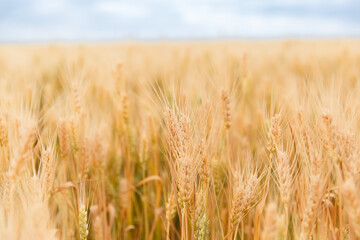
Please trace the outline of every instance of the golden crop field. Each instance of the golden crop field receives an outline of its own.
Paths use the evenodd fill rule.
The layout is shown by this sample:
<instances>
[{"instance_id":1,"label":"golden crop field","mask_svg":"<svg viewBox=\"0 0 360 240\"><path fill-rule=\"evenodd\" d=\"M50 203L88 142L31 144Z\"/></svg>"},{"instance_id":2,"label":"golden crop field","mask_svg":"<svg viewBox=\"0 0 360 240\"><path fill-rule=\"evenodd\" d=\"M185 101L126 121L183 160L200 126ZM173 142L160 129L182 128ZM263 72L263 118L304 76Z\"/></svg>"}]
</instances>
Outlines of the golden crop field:
<instances>
[{"instance_id":1,"label":"golden crop field","mask_svg":"<svg viewBox=\"0 0 360 240\"><path fill-rule=\"evenodd\" d=\"M269 41L135 42L118 44L0 45L0 240L69 240L162 239L170 240L269 239L360 239L360 40L270 40Z\"/></svg>"}]
</instances>

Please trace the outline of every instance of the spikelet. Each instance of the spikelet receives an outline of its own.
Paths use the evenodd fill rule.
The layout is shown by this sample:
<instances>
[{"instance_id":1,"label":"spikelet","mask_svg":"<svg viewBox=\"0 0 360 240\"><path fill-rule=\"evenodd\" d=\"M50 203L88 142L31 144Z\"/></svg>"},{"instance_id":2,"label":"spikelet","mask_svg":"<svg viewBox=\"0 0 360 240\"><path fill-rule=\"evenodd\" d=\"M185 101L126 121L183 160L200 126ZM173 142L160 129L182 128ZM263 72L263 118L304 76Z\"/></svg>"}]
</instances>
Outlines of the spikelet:
<instances>
[{"instance_id":1,"label":"spikelet","mask_svg":"<svg viewBox=\"0 0 360 240\"><path fill-rule=\"evenodd\" d=\"M81 204L78 214L79 228L80 240L86 240L89 232L88 229L87 212L87 210L84 204Z\"/></svg>"},{"instance_id":2,"label":"spikelet","mask_svg":"<svg viewBox=\"0 0 360 240\"><path fill-rule=\"evenodd\" d=\"M0 115L0 148L1 146L5 147L8 146L8 125L6 119L3 115Z\"/></svg>"},{"instance_id":3,"label":"spikelet","mask_svg":"<svg viewBox=\"0 0 360 240\"><path fill-rule=\"evenodd\" d=\"M93 221L92 222L92 227L93 235L95 240L103 240L103 235L104 237L103 230L102 221L98 206L96 205L94 205L90 207L90 211L92 216Z\"/></svg>"},{"instance_id":4,"label":"spikelet","mask_svg":"<svg viewBox=\"0 0 360 240\"><path fill-rule=\"evenodd\" d=\"M182 202L186 208L190 213L193 209L193 202L195 191L194 193L195 187L196 173L190 157L185 157L181 159L178 159L179 164L179 168L177 174L177 181L180 197Z\"/></svg>"},{"instance_id":5,"label":"spikelet","mask_svg":"<svg viewBox=\"0 0 360 240\"><path fill-rule=\"evenodd\" d=\"M246 188L245 190L246 186L242 181L241 176L239 176L239 173L236 173L234 177L234 184L233 188L232 201L230 219L231 225L233 226L239 223L241 216L245 213L242 213L246 210L247 206L244 205L247 204L247 199L244 200L246 193L245 194ZM246 202L245 204L243 203Z\"/></svg>"},{"instance_id":6,"label":"spikelet","mask_svg":"<svg viewBox=\"0 0 360 240\"><path fill-rule=\"evenodd\" d=\"M299 111L298 116L298 120L301 133L301 141L304 147L306 155L311 165L311 169L314 175L320 174L324 166L323 165L323 159L319 154L316 147L314 147L314 143L308 132L309 132L308 124L307 126L304 122L303 113Z\"/></svg>"},{"instance_id":7,"label":"spikelet","mask_svg":"<svg viewBox=\"0 0 360 240\"><path fill-rule=\"evenodd\" d=\"M118 194L119 199L119 203L121 208L126 209L130 201L129 196L131 189L130 190L130 185L129 181L125 178L121 178L119 182L119 196Z\"/></svg>"},{"instance_id":8,"label":"spikelet","mask_svg":"<svg viewBox=\"0 0 360 240\"><path fill-rule=\"evenodd\" d=\"M350 221L349 222L354 232L359 239L360 235L360 200L357 194L357 190L354 183L352 179L349 179L344 183L342 188L345 202L346 203L345 208L346 211Z\"/></svg>"},{"instance_id":9,"label":"spikelet","mask_svg":"<svg viewBox=\"0 0 360 240\"><path fill-rule=\"evenodd\" d=\"M79 173L79 177L82 179L88 178L90 165L91 159L90 160L91 156L89 146L89 140L86 136L83 140L82 144L80 145L79 152Z\"/></svg>"},{"instance_id":10,"label":"spikelet","mask_svg":"<svg viewBox=\"0 0 360 240\"><path fill-rule=\"evenodd\" d=\"M193 158L191 151L191 139L190 120L186 115L182 114L180 117L179 124L180 127L177 132L178 136L180 140L179 144L180 144L178 152L179 156L176 160L178 165L177 172L177 179L178 187L182 201L187 210L190 211L190 215L194 214L193 213L194 203L194 194L197 169L194 165L192 158Z\"/></svg>"},{"instance_id":11,"label":"spikelet","mask_svg":"<svg viewBox=\"0 0 360 240\"><path fill-rule=\"evenodd\" d=\"M8 120L7 115L3 114L4 115L0 115L0 148L2 147L4 148L5 156L5 161L7 164L10 160L10 154L9 139L8 126Z\"/></svg>"},{"instance_id":12,"label":"spikelet","mask_svg":"<svg viewBox=\"0 0 360 240\"><path fill-rule=\"evenodd\" d=\"M58 128L58 132L60 148L60 153L62 158L64 158L69 154L70 150L70 138L69 134L70 130L68 124L68 122L64 119L60 119Z\"/></svg>"},{"instance_id":13,"label":"spikelet","mask_svg":"<svg viewBox=\"0 0 360 240\"><path fill-rule=\"evenodd\" d=\"M114 220L116 215L116 211L114 206L111 203L109 204L108 205L109 222L109 226L111 229L111 227L114 222Z\"/></svg>"},{"instance_id":14,"label":"spikelet","mask_svg":"<svg viewBox=\"0 0 360 240\"><path fill-rule=\"evenodd\" d=\"M204 107L205 109L205 135L207 139L210 135L210 134L212 127L212 120L213 122L212 116L213 118L212 110L210 102L207 102Z\"/></svg>"},{"instance_id":15,"label":"spikelet","mask_svg":"<svg viewBox=\"0 0 360 240\"><path fill-rule=\"evenodd\" d=\"M318 151L313 151L312 159L311 164L311 168L312 174L316 175L321 174L324 170L323 171L324 165L324 161L321 155L320 157L318 153L316 152Z\"/></svg>"},{"instance_id":16,"label":"spikelet","mask_svg":"<svg viewBox=\"0 0 360 240\"><path fill-rule=\"evenodd\" d=\"M335 139L336 139L335 128L332 117L327 113L326 113L322 115L323 122L327 131L329 135L331 147L335 148L336 147L335 144L336 144Z\"/></svg>"},{"instance_id":17,"label":"spikelet","mask_svg":"<svg viewBox=\"0 0 360 240\"><path fill-rule=\"evenodd\" d=\"M180 191L177 191L177 201L181 211L181 214L184 212L185 204L182 198L181 193Z\"/></svg>"},{"instance_id":18,"label":"spikelet","mask_svg":"<svg viewBox=\"0 0 360 240\"><path fill-rule=\"evenodd\" d=\"M343 132L336 128L332 118L329 114L325 114L322 116L325 129L325 134L324 145L330 158L336 162L341 170L342 176L347 175L357 178L360 169L359 152L358 144L353 133L349 132ZM320 169L323 162L318 157L318 163L316 163Z\"/></svg>"},{"instance_id":19,"label":"spikelet","mask_svg":"<svg viewBox=\"0 0 360 240\"><path fill-rule=\"evenodd\" d=\"M169 142L171 154L175 158L179 157L183 154L181 144L182 144L179 132L180 132L180 128L179 125L178 120L174 112L167 108L165 112L168 130L169 130Z\"/></svg>"},{"instance_id":20,"label":"spikelet","mask_svg":"<svg viewBox=\"0 0 360 240\"><path fill-rule=\"evenodd\" d=\"M176 203L176 199L175 194L170 194L166 203L166 220L169 222L175 217L177 209L175 208L177 207Z\"/></svg>"},{"instance_id":21,"label":"spikelet","mask_svg":"<svg viewBox=\"0 0 360 240\"><path fill-rule=\"evenodd\" d=\"M120 100L119 99L120 106L118 106L115 112L115 122L116 128L120 135L122 135L126 134L128 130L129 118L129 102L127 94L124 92L119 96Z\"/></svg>"},{"instance_id":22,"label":"spikelet","mask_svg":"<svg viewBox=\"0 0 360 240\"><path fill-rule=\"evenodd\" d=\"M292 189L292 179L293 179L292 175L293 167L288 156L285 152L278 150L277 153L277 161L275 165L276 167L277 177L280 193L281 199L286 207L290 204Z\"/></svg>"},{"instance_id":23,"label":"spikelet","mask_svg":"<svg viewBox=\"0 0 360 240\"><path fill-rule=\"evenodd\" d=\"M325 128L326 134L327 139L324 139L324 144L331 158L338 161L340 157L338 151L338 137L337 132L334 125L332 117L328 114L323 114L322 117Z\"/></svg>"},{"instance_id":24,"label":"spikelet","mask_svg":"<svg viewBox=\"0 0 360 240\"><path fill-rule=\"evenodd\" d=\"M78 150L78 134L77 123L75 117L76 116L71 116L69 123L70 123L70 127L71 143L72 149L74 152L75 154Z\"/></svg>"},{"instance_id":25,"label":"spikelet","mask_svg":"<svg viewBox=\"0 0 360 240\"><path fill-rule=\"evenodd\" d=\"M10 172L13 179L15 182L15 178L19 175L25 164L31 157L32 152L32 148L36 139L36 130L35 126L30 126L27 130L26 135L25 133L24 138L20 145L20 148L18 154L13 161L10 162L10 168L9 172Z\"/></svg>"},{"instance_id":26,"label":"spikelet","mask_svg":"<svg viewBox=\"0 0 360 240\"><path fill-rule=\"evenodd\" d=\"M223 114L224 124L226 129L229 129L231 126L231 113L230 104L231 104L229 95L227 91L223 89L221 92L222 106Z\"/></svg>"},{"instance_id":27,"label":"spikelet","mask_svg":"<svg viewBox=\"0 0 360 240\"><path fill-rule=\"evenodd\" d=\"M280 148L280 114L276 114L271 120L271 124L269 132L268 141L268 150L271 154L272 156L276 154L276 151L279 146Z\"/></svg>"},{"instance_id":28,"label":"spikelet","mask_svg":"<svg viewBox=\"0 0 360 240\"><path fill-rule=\"evenodd\" d=\"M54 157L53 151L52 147L48 147L47 149L43 151L41 161L42 166L41 171L40 180L41 178L42 191L45 198L47 200L51 191L54 179L55 172Z\"/></svg>"},{"instance_id":29,"label":"spikelet","mask_svg":"<svg viewBox=\"0 0 360 240\"><path fill-rule=\"evenodd\" d=\"M240 223L243 218L249 210L253 207L256 202L259 180L255 174L251 174L247 179L241 173L237 171L234 176L233 185L232 203L231 205L230 220L231 226L235 226Z\"/></svg>"},{"instance_id":30,"label":"spikelet","mask_svg":"<svg viewBox=\"0 0 360 240\"><path fill-rule=\"evenodd\" d=\"M209 224L210 222L205 212L201 214L197 220L195 226L195 232L194 234L195 240L204 240L208 239L209 231Z\"/></svg>"},{"instance_id":31,"label":"spikelet","mask_svg":"<svg viewBox=\"0 0 360 240\"><path fill-rule=\"evenodd\" d=\"M129 104L128 97L126 93L123 93L121 97L121 109L122 119L126 129L127 125L128 127L129 117Z\"/></svg>"},{"instance_id":32,"label":"spikelet","mask_svg":"<svg viewBox=\"0 0 360 240\"><path fill-rule=\"evenodd\" d=\"M311 233L312 229L312 225L311 225L317 210L319 204L321 199L321 180L320 175L314 175L310 177L310 184L306 200L306 205L301 224L301 239L308 239Z\"/></svg>"},{"instance_id":33,"label":"spikelet","mask_svg":"<svg viewBox=\"0 0 360 240\"><path fill-rule=\"evenodd\" d=\"M301 132L301 138L303 145L304 145L306 154L309 160L311 161L311 159L310 142L309 136L303 120L303 114L302 112L298 112L298 119Z\"/></svg>"},{"instance_id":34,"label":"spikelet","mask_svg":"<svg viewBox=\"0 0 360 240\"><path fill-rule=\"evenodd\" d=\"M169 130L169 141L170 145L171 153L175 159L176 169L176 181L178 189L178 201L181 208L185 208L192 215L195 207L194 196L195 192L194 191L196 179L197 172L197 168L195 167L193 159L194 157L192 152L193 148L191 144L192 142L192 134L191 123L189 117L183 113L181 113L178 119L174 112L167 108L166 110L167 126Z\"/></svg>"},{"instance_id":35,"label":"spikelet","mask_svg":"<svg viewBox=\"0 0 360 240\"><path fill-rule=\"evenodd\" d=\"M203 187L199 189L198 189L196 193L195 213L195 220L198 220L204 212L206 209L206 189L207 188Z\"/></svg>"},{"instance_id":36,"label":"spikelet","mask_svg":"<svg viewBox=\"0 0 360 240\"><path fill-rule=\"evenodd\" d=\"M340 141L344 144L340 145L342 146L342 151L341 155L343 156L344 160L344 164L349 175L354 178L354 179L356 183L359 178L360 166L360 150L358 146L357 141L353 133L346 133L341 137L344 138Z\"/></svg>"},{"instance_id":37,"label":"spikelet","mask_svg":"<svg viewBox=\"0 0 360 240\"><path fill-rule=\"evenodd\" d=\"M92 160L95 170L96 170L102 175L103 175L105 168L106 163L105 161L105 157L104 148L100 134L96 134L95 138L92 140L92 144L93 154Z\"/></svg>"},{"instance_id":38,"label":"spikelet","mask_svg":"<svg viewBox=\"0 0 360 240\"><path fill-rule=\"evenodd\" d=\"M4 205L6 210L12 209L13 203L14 202L13 200L15 189L15 184L14 180L12 176L12 173L8 171L5 175L3 179L3 185L2 187L3 189L2 193L2 197L3 207Z\"/></svg>"},{"instance_id":39,"label":"spikelet","mask_svg":"<svg viewBox=\"0 0 360 240\"><path fill-rule=\"evenodd\" d=\"M98 215L94 218L92 226L94 239L97 240L103 240L103 236L102 221L100 216Z\"/></svg>"},{"instance_id":40,"label":"spikelet","mask_svg":"<svg viewBox=\"0 0 360 240\"><path fill-rule=\"evenodd\" d=\"M205 186L204 186L197 192L196 196L195 213L195 215L193 219L195 222L194 226L195 228L195 239L199 239L202 240L207 239L207 237L209 233L208 224L209 226L209 220L207 217L206 211L206 207L207 203L206 198L207 191Z\"/></svg>"},{"instance_id":41,"label":"spikelet","mask_svg":"<svg viewBox=\"0 0 360 240\"><path fill-rule=\"evenodd\" d=\"M217 197L219 195L222 189L223 185L222 180L224 175L222 169L221 164L218 160L214 159L213 159L211 163L212 173L214 184L215 192Z\"/></svg>"},{"instance_id":42,"label":"spikelet","mask_svg":"<svg viewBox=\"0 0 360 240\"><path fill-rule=\"evenodd\" d=\"M192 141L192 131L191 122L189 117L183 113L180 115L179 122L179 128L177 133L179 136L180 143L179 141L179 143L181 148L180 152L183 154L190 154L192 150L191 139Z\"/></svg>"},{"instance_id":43,"label":"spikelet","mask_svg":"<svg viewBox=\"0 0 360 240\"><path fill-rule=\"evenodd\" d=\"M210 179L210 165L208 157L207 147L205 144L205 140L203 139L200 144L199 151L199 156L200 166L199 173L200 179L203 185L207 185Z\"/></svg>"},{"instance_id":44,"label":"spikelet","mask_svg":"<svg viewBox=\"0 0 360 240\"><path fill-rule=\"evenodd\" d=\"M81 115L82 113L82 108L80 92L79 86L78 82L74 81L72 84L72 91L73 101L74 109L76 114Z\"/></svg>"}]
</instances>

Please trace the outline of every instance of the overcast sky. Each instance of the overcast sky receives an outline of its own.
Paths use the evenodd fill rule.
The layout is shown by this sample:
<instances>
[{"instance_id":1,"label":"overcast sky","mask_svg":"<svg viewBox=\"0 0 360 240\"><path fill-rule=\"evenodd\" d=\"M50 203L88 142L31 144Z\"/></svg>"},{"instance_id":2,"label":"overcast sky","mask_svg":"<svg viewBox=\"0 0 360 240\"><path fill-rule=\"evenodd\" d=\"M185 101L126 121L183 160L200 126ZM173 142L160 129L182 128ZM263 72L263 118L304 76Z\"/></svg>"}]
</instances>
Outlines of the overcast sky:
<instances>
[{"instance_id":1,"label":"overcast sky","mask_svg":"<svg viewBox=\"0 0 360 240\"><path fill-rule=\"evenodd\" d=\"M162 39L202 39L225 38L261 38L294 37L360 37L360 0L218 0L128 0L124 1L104 0L0 0L0 42L75 41L100 41L130 39L143 39L147 40Z\"/></svg>"}]
</instances>

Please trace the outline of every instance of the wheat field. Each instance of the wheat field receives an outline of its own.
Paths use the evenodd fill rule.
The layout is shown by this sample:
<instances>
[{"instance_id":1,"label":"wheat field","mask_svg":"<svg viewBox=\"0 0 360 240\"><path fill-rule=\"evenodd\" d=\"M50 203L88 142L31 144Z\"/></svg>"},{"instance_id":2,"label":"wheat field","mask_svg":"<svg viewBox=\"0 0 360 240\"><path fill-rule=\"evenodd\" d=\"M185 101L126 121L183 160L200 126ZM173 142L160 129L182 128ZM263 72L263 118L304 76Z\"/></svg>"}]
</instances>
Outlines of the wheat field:
<instances>
[{"instance_id":1,"label":"wheat field","mask_svg":"<svg viewBox=\"0 0 360 240\"><path fill-rule=\"evenodd\" d=\"M183 240L228 239L360 239L360 233L360 73L360 42L356 40L304 40L268 41L151 42L147 43L135 42L116 44L0 45L0 240L45 240L179 239Z\"/></svg>"}]
</instances>

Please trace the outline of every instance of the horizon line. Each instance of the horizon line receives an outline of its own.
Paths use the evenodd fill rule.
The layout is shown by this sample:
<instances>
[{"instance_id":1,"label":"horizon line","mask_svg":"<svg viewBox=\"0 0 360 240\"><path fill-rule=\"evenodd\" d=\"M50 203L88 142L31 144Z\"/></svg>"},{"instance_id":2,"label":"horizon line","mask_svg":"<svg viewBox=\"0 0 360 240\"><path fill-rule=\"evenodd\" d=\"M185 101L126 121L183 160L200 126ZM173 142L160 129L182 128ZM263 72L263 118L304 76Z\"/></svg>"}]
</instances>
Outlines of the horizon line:
<instances>
[{"instance_id":1,"label":"horizon line","mask_svg":"<svg viewBox=\"0 0 360 240\"><path fill-rule=\"evenodd\" d=\"M71 39L63 38L58 38L43 40L39 39L31 40L0 40L0 45L12 45L25 44L23 45L32 44L82 44L98 44L117 43L128 43L135 42L146 43L169 42L205 42L238 41L281 41L304 40L360 40L360 34L353 34L355 35L334 36L327 36L305 35L300 36L292 35L260 37L241 36L237 37L192 37L174 38L170 37L142 38L100 38L96 39L84 38L75 38Z\"/></svg>"}]
</instances>

